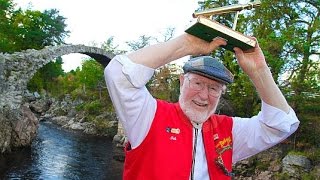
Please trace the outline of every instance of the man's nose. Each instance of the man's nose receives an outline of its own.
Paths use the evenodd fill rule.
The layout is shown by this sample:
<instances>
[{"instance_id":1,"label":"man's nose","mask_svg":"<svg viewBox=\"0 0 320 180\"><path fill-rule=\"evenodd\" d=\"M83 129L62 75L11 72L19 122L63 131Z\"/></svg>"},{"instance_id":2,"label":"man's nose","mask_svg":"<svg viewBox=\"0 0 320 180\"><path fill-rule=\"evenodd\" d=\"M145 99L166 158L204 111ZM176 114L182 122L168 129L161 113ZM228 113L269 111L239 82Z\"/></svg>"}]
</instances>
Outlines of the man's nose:
<instances>
[{"instance_id":1,"label":"man's nose","mask_svg":"<svg viewBox=\"0 0 320 180\"><path fill-rule=\"evenodd\" d=\"M206 86L203 87L205 88L201 88L203 89L199 91L199 94L200 98L205 100L208 99L209 93L209 88Z\"/></svg>"}]
</instances>

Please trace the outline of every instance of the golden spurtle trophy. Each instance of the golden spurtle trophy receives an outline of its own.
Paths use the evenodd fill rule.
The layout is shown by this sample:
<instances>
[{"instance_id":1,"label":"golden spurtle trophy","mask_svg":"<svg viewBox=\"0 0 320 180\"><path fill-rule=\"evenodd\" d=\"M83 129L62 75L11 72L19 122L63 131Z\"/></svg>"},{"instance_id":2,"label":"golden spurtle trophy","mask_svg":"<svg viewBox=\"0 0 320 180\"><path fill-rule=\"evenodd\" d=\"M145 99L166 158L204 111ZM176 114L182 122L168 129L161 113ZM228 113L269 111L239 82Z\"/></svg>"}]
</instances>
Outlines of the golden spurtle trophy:
<instances>
[{"instance_id":1,"label":"golden spurtle trophy","mask_svg":"<svg viewBox=\"0 0 320 180\"><path fill-rule=\"evenodd\" d=\"M256 46L256 41L252 40L247 36L235 30L239 14L241 10L247 9L251 9L260 6L261 2L260 1L256 1L251 3L245 4L238 4L220 7L215 8L193 13L193 17L196 19L189 28L186 29L185 32L191 34L208 42L212 41L215 37L219 37L223 38L227 41L227 45L222 47L229 50L232 51L234 47L238 47L243 50L247 50L252 48ZM227 14L225 13L236 13L235 16L232 29L212 19L213 15Z\"/></svg>"}]
</instances>

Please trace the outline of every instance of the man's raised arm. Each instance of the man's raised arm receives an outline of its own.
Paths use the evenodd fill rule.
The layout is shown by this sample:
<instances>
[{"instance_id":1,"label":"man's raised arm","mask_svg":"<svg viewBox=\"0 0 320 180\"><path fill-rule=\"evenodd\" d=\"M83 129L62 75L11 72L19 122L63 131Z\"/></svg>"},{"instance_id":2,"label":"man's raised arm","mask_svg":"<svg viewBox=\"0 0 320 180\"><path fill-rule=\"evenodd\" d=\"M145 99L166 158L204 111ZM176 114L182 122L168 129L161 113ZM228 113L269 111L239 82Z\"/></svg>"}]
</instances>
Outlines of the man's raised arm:
<instances>
[{"instance_id":1,"label":"man's raised arm","mask_svg":"<svg viewBox=\"0 0 320 180\"><path fill-rule=\"evenodd\" d=\"M266 103L272 106L280 109L287 113L288 113L290 108L285 98L275 82L269 68L266 63L265 58L260 48L258 42L256 47L248 52L244 52L238 48L233 49L235 50L236 57L240 66L243 70L250 78L259 94L261 99Z\"/></svg>"},{"instance_id":2,"label":"man's raised arm","mask_svg":"<svg viewBox=\"0 0 320 180\"><path fill-rule=\"evenodd\" d=\"M148 67L156 69L157 68L177 59L178 59L187 55L194 55L209 54L220 46L222 45L226 45L226 41L221 38L216 38L211 42L209 43L203 40L191 35L185 33L172 40L143 48L139 50L129 54L128 56L133 62L144 65Z\"/></svg>"}]
</instances>

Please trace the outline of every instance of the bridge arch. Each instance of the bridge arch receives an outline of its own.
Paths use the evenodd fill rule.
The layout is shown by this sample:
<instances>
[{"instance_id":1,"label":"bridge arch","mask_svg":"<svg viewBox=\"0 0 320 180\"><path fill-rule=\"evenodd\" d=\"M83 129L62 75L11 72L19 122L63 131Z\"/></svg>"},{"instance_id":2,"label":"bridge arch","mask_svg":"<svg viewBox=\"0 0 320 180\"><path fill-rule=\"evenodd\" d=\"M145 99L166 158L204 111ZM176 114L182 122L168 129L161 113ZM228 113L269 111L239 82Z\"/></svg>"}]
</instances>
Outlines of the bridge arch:
<instances>
[{"instance_id":1,"label":"bridge arch","mask_svg":"<svg viewBox=\"0 0 320 180\"><path fill-rule=\"evenodd\" d=\"M56 58L61 56L70 54L74 53L78 53L90 56L98 62L104 67L107 65L114 56L114 54L108 52L100 48L87 46L83 45L62 45L60 46L49 46L43 49L39 50L31 49L11 54L4 54L0 53L0 109L7 107L10 109L17 109L21 106L23 92L27 89L27 83L40 68L52 61Z\"/></svg>"}]
</instances>

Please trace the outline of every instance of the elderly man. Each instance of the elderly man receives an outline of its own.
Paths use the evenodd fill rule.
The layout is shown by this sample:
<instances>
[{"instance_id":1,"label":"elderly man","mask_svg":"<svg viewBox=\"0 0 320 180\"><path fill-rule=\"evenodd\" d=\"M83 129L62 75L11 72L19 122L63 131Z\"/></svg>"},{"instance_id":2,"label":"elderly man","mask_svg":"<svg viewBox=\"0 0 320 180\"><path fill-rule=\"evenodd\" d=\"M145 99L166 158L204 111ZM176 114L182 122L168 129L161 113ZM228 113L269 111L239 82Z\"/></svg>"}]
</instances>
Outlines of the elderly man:
<instances>
[{"instance_id":1,"label":"elderly man","mask_svg":"<svg viewBox=\"0 0 320 180\"><path fill-rule=\"evenodd\" d=\"M286 138L297 129L299 122L294 112L290 107L274 81L259 45L249 52L244 52L238 48L234 48L238 63L252 81L262 100L262 107L258 115L250 118L231 117L214 114L221 96L226 88L226 84L233 83L233 76L220 62L210 56L201 56L190 60L183 66L184 74L180 76L180 95L178 103L171 103L153 98L145 86L148 81L152 76L156 68L187 55L197 55L208 54L222 45L226 45L228 43L219 37L209 43L188 34L183 34L178 37L169 41L143 48L127 55L116 56L105 69L105 77L109 92L118 116L124 127L129 142L125 149L126 157L124 167L123 179L136 180L184 180L231 179L232 174L232 163L247 158L264 150L278 143Z\"/></svg>"}]
</instances>

